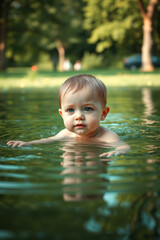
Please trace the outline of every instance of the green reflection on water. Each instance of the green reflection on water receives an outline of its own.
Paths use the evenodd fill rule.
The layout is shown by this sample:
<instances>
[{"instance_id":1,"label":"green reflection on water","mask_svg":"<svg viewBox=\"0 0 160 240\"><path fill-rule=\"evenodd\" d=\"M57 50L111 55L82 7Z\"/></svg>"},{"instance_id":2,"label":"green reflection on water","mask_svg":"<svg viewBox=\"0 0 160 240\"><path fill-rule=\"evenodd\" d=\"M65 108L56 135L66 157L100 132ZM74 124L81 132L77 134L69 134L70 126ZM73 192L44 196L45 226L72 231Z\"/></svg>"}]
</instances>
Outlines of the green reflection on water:
<instances>
[{"instance_id":1,"label":"green reflection on water","mask_svg":"<svg viewBox=\"0 0 160 240\"><path fill-rule=\"evenodd\" d=\"M1 93L0 112L0 149L1 153L0 164L0 204L1 224L0 239L107 239L160 239L160 199L159 195L160 173L159 157L160 137L159 131L160 116L159 89L149 88L137 89L115 88L108 90L108 104L111 110L103 125L117 132L121 138L130 144L132 149L127 155L114 157L109 162L104 159L99 159L98 154L104 151L103 146L72 144L66 149L66 142L25 148L8 148L5 143L11 139L19 139L25 141L54 135L63 128L63 123L58 113L57 90L53 89L41 91L16 91Z\"/></svg>"}]
</instances>

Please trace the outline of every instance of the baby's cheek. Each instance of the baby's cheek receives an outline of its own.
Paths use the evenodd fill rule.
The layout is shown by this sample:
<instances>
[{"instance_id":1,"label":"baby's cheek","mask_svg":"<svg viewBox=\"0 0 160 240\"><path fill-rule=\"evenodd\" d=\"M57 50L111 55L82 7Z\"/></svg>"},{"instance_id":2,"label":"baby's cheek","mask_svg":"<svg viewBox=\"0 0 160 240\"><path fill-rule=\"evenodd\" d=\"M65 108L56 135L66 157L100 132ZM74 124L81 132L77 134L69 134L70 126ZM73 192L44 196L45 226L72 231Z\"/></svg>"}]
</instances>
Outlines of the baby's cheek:
<instances>
[{"instance_id":1,"label":"baby's cheek","mask_svg":"<svg viewBox=\"0 0 160 240\"><path fill-rule=\"evenodd\" d=\"M67 118L64 120L64 123L65 127L69 130L71 130L73 124L71 120Z\"/></svg>"},{"instance_id":2,"label":"baby's cheek","mask_svg":"<svg viewBox=\"0 0 160 240\"><path fill-rule=\"evenodd\" d=\"M90 117L90 121L95 122L99 122L100 117L96 114L95 114Z\"/></svg>"}]
</instances>

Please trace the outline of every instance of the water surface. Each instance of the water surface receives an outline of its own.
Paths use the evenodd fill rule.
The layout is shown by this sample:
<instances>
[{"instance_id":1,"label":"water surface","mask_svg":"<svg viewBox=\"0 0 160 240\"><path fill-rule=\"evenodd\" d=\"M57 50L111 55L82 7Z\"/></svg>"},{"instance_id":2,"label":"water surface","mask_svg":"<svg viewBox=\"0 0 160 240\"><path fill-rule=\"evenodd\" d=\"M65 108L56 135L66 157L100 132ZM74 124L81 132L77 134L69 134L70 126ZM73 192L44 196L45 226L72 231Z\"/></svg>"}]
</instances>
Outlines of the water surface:
<instances>
[{"instance_id":1,"label":"water surface","mask_svg":"<svg viewBox=\"0 0 160 240\"><path fill-rule=\"evenodd\" d=\"M160 144L160 104L159 99L160 89L154 88L109 88L108 93L108 104L110 108L110 112L102 125L118 133L122 140L126 141L131 147L131 151L127 155L115 156L109 159L99 157L100 153L110 150L105 147L89 143L85 144L66 142L60 142L23 148L8 148L6 142L10 140L18 140L27 141L51 136L59 132L63 127L62 119L58 114L58 94L57 89L31 90L15 90L0 93L0 149L1 153L0 162L0 239L56 239L60 240L69 239L85 240L96 239L102 240L107 239L119 240L124 239L160 239L160 156L159 152Z\"/></svg>"}]
</instances>

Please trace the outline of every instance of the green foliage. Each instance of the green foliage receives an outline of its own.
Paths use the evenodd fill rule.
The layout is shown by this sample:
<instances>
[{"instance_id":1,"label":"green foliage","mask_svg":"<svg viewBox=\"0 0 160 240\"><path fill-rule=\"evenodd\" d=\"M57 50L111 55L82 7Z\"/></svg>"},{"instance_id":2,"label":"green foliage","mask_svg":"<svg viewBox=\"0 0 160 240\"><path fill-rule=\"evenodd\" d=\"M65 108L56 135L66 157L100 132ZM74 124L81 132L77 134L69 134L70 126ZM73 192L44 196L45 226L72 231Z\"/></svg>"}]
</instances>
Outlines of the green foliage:
<instances>
[{"instance_id":1,"label":"green foliage","mask_svg":"<svg viewBox=\"0 0 160 240\"><path fill-rule=\"evenodd\" d=\"M96 52L103 52L107 49L115 48L117 53L123 49L127 50L126 53L130 54L138 52L141 52L142 40L143 37L142 32L142 28L143 24L141 15L137 0L114 0L116 1L108 0L84 0L86 3L84 10L85 17L84 24L85 29L87 29L89 34L88 43L96 43ZM160 45L159 41L160 37L160 28L159 24L160 8L160 1L156 10L153 24L154 30L153 34L154 40L154 52L157 54ZM146 8L148 6L149 0L142 0Z\"/></svg>"},{"instance_id":2,"label":"green foliage","mask_svg":"<svg viewBox=\"0 0 160 240\"><path fill-rule=\"evenodd\" d=\"M134 30L138 31L142 29L140 28L141 22L141 18L139 18L139 11L136 0L134 0L132 4L130 4L130 0L115 0L114 3L110 0L86 0L87 5L84 9L85 15L84 27L90 31L89 43L96 43L96 52L102 52L106 49L111 48L115 42L121 46L126 44L128 33L130 36L130 31L132 31L132 38L134 35ZM134 3L134 8L132 7Z\"/></svg>"},{"instance_id":3,"label":"green foliage","mask_svg":"<svg viewBox=\"0 0 160 240\"><path fill-rule=\"evenodd\" d=\"M159 3L155 12L154 21L155 19L153 26L154 27L153 36L154 41L153 44L153 52L156 56L158 52L160 57L160 0Z\"/></svg>"},{"instance_id":4,"label":"green foliage","mask_svg":"<svg viewBox=\"0 0 160 240\"><path fill-rule=\"evenodd\" d=\"M84 55L83 59L82 60L82 69L85 70L97 68L101 68L102 66L103 59L102 55L98 55L93 53L91 54L87 52Z\"/></svg>"},{"instance_id":5,"label":"green foliage","mask_svg":"<svg viewBox=\"0 0 160 240\"><path fill-rule=\"evenodd\" d=\"M89 52L93 53L92 56L84 56L83 63L88 57L93 63L87 62L84 64L84 68L88 65L93 65L93 67L97 67L101 65L102 61L99 56L93 54L96 52L103 54L105 60L105 56L108 51L112 58L118 55L121 55L121 63L124 56L140 52L142 43L142 19L138 5L136 0L114 0L80 0L76 1L72 0L41 0L43 1L31 0L24 1L18 0L5 0L8 4L8 23L6 49L6 55L8 66L30 66L35 64L41 62L40 66L43 66L43 61L41 61L41 55L48 55L48 62L51 69L51 55L55 52L57 41L58 40L62 42L65 48L67 57L74 61L81 59L85 52ZM153 26L154 28L153 36L154 40L153 52L156 56L160 49L160 4L156 8ZM143 0L145 6L147 6L149 0ZM3 18L3 14L0 15L0 23ZM93 55L96 60L94 64ZM4 12L2 8L1 12Z\"/></svg>"},{"instance_id":6,"label":"green foliage","mask_svg":"<svg viewBox=\"0 0 160 240\"><path fill-rule=\"evenodd\" d=\"M76 43L80 43L82 38L84 38L82 33L83 31L81 24L82 20L82 9L81 5L83 5L82 1L76 2L72 0L67 1L61 0L58 1L54 0L39 1L33 0L24 1L16 0L11 0L8 18L8 27L7 48L6 55L11 66L29 66L39 61L40 56L42 52L47 54L51 57L52 53L57 45L57 40L63 43L63 44L66 49L72 45Z\"/></svg>"}]
</instances>

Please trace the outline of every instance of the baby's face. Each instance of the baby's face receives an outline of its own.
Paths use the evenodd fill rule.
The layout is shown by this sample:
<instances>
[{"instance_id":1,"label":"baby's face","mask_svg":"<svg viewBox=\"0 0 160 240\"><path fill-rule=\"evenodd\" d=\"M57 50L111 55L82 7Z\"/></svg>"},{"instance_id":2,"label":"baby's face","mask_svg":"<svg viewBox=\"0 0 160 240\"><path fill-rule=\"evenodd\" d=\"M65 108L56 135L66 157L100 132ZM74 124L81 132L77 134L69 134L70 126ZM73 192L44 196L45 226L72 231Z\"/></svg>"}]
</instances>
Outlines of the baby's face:
<instances>
[{"instance_id":1,"label":"baby's face","mask_svg":"<svg viewBox=\"0 0 160 240\"><path fill-rule=\"evenodd\" d=\"M99 128L100 120L105 120L101 118L103 114L103 109L100 100L97 95L93 90L88 87L86 87L75 93L71 92L68 93L63 96L61 100L61 108L59 112L63 119L65 127L70 131L76 134L77 135L85 137L95 137L97 133Z\"/></svg>"}]
</instances>

